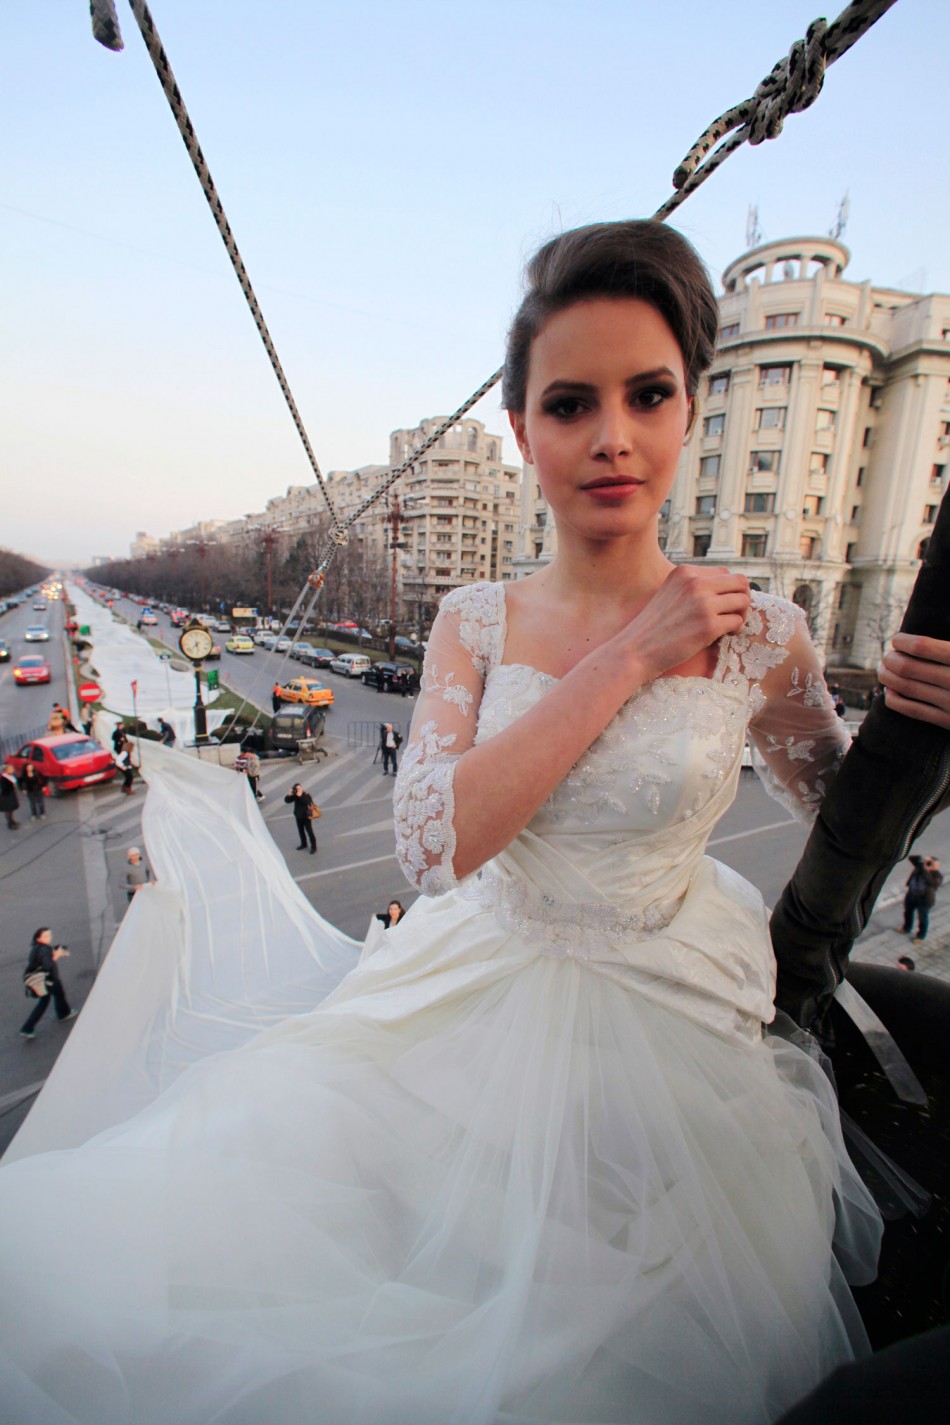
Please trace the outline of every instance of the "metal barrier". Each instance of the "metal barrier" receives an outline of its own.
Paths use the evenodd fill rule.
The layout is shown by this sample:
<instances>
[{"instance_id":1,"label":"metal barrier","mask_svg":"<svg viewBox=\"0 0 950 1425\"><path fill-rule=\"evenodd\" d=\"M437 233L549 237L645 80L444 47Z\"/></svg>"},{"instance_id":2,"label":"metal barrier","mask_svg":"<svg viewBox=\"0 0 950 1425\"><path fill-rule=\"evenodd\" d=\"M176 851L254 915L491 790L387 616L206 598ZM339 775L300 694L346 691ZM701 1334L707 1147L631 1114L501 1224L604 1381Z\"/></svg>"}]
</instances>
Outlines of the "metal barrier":
<instances>
[{"instance_id":1,"label":"metal barrier","mask_svg":"<svg viewBox=\"0 0 950 1425\"><path fill-rule=\"evenodd\" d=\"M352 748L366 746L378 746L380 741L380 730L383 724L384 719L370 721L350 721L347 726L347 747ZM401 723L393 721L392 725L394 732L402 733Z\"/></svg>"},{"instance_id":2,"label":"metal barrier","mask_svg":"<svg viewBox=\"0 0 950 1425\"><path fill-rule=\"evenodd\" d=\"M18 751L20 747L27 743L49 735L48 726L44 724L33 729L0 739L0 759L5 759Z\"/></svg>"}]
</instances>

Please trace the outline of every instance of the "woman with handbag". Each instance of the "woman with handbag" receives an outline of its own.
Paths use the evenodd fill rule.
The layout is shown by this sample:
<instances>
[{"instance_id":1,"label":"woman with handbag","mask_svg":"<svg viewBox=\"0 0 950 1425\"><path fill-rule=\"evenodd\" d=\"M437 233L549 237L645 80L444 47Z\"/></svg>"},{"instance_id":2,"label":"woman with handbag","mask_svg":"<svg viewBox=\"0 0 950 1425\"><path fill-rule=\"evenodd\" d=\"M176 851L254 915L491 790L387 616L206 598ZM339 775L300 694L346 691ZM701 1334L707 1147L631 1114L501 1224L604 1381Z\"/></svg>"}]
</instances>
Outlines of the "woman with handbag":
<instances>
[{"instance_id":1,"label":"woman with handbag","mask_svg":"<svg viewBox=\"0 0 950 1425\"><path fill-rule=\"evenodd\" d=\"M35 1027L47 1010L51 997L55 1004L57 1020L63 1021L74 1018L77 1013L68 1003L60 978L57 961L69 955L68 949L61 945L52 946L51 928L41 927L34 933L27 965L24 974L25 993L36 1001L20 1032L22 1037L30 1039L35 1038Z\"/></svg>"},{"instance_id":2,"label":"woman with handbag","mask_svg":"<svg viewBox=\"0 0 950 1425\"><path fill-rule=\"evenodd\" d=\"M301 783L296 783L283 801L292 805L299 840L298 849L305 850L309 841L310 854L316 854L317 845L312 822L322 814L310 794L302 789Z\"/></svg>"}]
</instances>

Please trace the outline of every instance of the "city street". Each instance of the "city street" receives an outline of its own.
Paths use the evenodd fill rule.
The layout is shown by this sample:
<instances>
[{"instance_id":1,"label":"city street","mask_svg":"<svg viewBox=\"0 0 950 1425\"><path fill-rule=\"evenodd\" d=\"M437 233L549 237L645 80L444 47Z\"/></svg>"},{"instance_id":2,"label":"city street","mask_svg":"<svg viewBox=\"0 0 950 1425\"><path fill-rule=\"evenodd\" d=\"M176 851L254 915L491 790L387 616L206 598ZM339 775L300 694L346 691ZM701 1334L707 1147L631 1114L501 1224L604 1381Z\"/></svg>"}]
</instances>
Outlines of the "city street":
<instances>
[{"instance_id":1,"label":"city street","mask_svg":"<svg viewBox=\"0 0 950 1425\"><path fill-rule=\"evenodd\" d=\"M72 1005L80 1009L126 907L124 880L127 847L142 844L141 815L147 788L139 782L134 798L125 798L114 783L47 800L46 821L34 825L21 809L19 832L0 831L0 881L4 911L0 972L3 994L0 1015L0 1151L10 1140L70 1029L47 1014L34 1041L23 1041L16 1033L28 1010L20 979L31 936L38 925L50 924L56 940L69 944L70 958L63 962L63 980ZM396 896L408 907L417 896L404 881L395 859L391 809L393 778L383 779L375 753L375 729L384 717L407 732L415 700L383 695L327 672L336 700L324 741L329 757L300 766L294 758L264 760L262 815L297 884L323 918L361 940L373 915ZM805 831L765 793L752 772L743 772L736 802L713 832L709 852L747 877L771 904L780 893L804 844ZM16 653L26 647L21 635L28 623L46 619L54 635L46 645L55 677L50 687L13 688L10 663L0 667L0 737L28 732L45 722L53 698L66 701L62 606L52 605L45 616L21 607L0 619L0 633ZM896 934L907 867L899 866L892 874L855 956L892 964L905 945ZM259 650L250 658L222 655L222 670L233 689L266 698L281 665L281 656ZM319 849L315 857L298 850L293 816L282 799L298 779L324 812L316 827ZM926 848L950 863L950 817L943 816L926 835ZM950 954L943 947L947 937L936 920L928 971L946 977ZM348 729L366 723L370 742L348 741ZM161 634L172 648L178 636L161 615ZM122 613L135 619L136 604L123 604ZM283 675L295 676L299 664L287 663Z\"/></svg>"}]
</instances>

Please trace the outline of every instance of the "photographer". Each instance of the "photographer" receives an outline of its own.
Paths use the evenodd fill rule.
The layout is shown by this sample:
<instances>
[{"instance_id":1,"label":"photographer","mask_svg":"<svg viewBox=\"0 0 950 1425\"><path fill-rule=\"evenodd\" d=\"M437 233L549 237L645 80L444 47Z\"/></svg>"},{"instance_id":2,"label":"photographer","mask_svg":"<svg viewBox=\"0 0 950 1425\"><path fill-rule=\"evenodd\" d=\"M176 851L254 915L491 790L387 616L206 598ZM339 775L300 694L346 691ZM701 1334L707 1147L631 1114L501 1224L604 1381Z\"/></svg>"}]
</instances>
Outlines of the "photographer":
<instances>
[{"instance_id":1,"label":"photographer","mask_svg":"<svg viewBox=\"0 0 950 1425\"><path fill-rule=\"evenodd\" d=\"M922 943L926 938L929 925L929 913L935 903L936 893L943 881L939 860L932 856L915 856L908 857L913 869L906 883L907 888L904 901L904 921L902 929L904 933L912 933L915 914L918 922L918 930L913 943Z\"/></svg>"},{"instance_id":2,"label":"photographer","mask_svg":"<svg viewBox=\"0 0 950 1425\"><path fill-rule=\"evenodd\" d=\"M24 977L39 973L44 974L46 988L36 995L35 1005L20 1031L22 1037L30 1039L35 1038L35 1027L46 1012L51 998L55 1003L57 1020L63 1021L74 1018L78 1012L70 1008L60 979L57 962L70 954L66 946L61 945L53 946L51 931L48 927L41 927L34 933ZM36 994L35 990L27 992Z\"/></svg>"}]
</instances>

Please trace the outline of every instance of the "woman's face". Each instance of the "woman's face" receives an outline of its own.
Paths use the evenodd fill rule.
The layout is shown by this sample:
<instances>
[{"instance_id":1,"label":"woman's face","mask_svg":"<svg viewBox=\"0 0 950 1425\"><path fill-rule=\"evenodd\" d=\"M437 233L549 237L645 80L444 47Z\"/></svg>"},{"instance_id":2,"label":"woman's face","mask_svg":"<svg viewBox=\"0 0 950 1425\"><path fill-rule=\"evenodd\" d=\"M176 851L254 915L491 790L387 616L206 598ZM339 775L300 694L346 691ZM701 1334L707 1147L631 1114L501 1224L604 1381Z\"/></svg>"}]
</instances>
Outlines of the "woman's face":
<instances>
[{"instance_id":1,"label":"woman's face","mask_svg":"<svg viewBox=\"0 0 950 1425\"><path fill-rule=\"evenodd\" d=\"M524 413L511 413L511 423L523 457L534 467L541 488L557 519L560 532L570 528L586 539L605 540L655 529L657 513L669 494L690 421L691 403L686 391L684 360L678 343L664 317L648 303L635 299L598 299L581 301L549 318L531 347Z\"/></svg>"},{"instance_id":2,"label":"woman's face","mask_svg":"<svg viewBox=\"0 0 950 1425\"><path fill-rule=\"evenodd\" d=\"M388 907L388 913L391 920L396 920L403 914L401 905L397 902L391 902Z\"/></svg>"}]
</instances>

